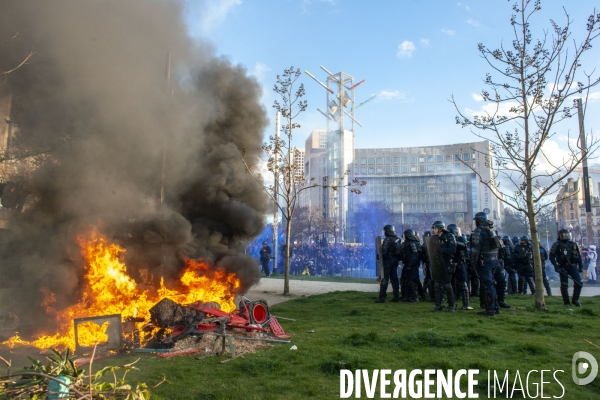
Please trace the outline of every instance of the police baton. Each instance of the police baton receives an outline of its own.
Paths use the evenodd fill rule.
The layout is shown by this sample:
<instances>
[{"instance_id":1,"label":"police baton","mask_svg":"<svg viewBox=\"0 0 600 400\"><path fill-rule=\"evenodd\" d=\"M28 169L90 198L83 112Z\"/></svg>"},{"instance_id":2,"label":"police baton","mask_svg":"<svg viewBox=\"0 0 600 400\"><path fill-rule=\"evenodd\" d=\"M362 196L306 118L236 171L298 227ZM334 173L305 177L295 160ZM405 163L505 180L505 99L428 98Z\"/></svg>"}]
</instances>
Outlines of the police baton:
<instances>
[{"instance_id":1,"label":"police baton","mask_svg":"<svg viewBox=\"0 0 600 400\"><path fill-rule=\"evenodd\" d=\"M565 272L561 269L556 269L555 267L555 271L561 274L566 276L569 280L570 279L576 284L581 285L579 286L583 287L583 283L582 282L578 282L576 281Z\"/></svg>"}]
</instances>

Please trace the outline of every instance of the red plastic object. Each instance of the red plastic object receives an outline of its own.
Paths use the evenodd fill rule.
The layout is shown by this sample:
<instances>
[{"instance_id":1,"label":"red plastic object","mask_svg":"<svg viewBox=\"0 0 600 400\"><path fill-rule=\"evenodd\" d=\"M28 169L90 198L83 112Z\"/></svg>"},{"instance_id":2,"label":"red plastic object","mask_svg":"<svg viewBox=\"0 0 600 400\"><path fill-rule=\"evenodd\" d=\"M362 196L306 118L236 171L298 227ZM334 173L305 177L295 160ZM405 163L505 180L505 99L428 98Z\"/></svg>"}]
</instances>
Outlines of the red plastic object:
<instances>
[{"instance_id":1,"label":"red plastic object","mask_svg":"<svg viewBox=\"0 0 600 400\"><path fill-rule=\"evenodd\" d=\"M268 317L268 313L266 308L263 304L259 303L256 303L252 308L252 313L254 320L257 324L262 324L266 321Z\"/></svg>"},{"instance_id":2,"label":"red plastic object","mask_svg":"<svg viewBox=\"0 0 600 400\"><path fill-rule=\"evenodd\" d=\"M271 317L270 322L269 321L271 331L275 337L283 339L287 339L291 338L291 334L286 334L281 326L275 317Z\"/></svg>"}]
</instances>

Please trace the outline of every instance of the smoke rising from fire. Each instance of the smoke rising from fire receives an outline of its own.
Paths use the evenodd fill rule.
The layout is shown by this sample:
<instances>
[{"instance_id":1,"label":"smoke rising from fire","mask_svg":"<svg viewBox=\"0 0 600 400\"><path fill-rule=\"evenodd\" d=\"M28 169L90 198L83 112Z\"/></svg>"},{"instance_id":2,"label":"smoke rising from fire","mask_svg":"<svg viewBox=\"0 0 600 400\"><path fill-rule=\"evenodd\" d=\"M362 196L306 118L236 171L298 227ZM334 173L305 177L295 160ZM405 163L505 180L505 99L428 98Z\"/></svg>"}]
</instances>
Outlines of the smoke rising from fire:
<instances>
[{"instance_id":1,"label":"smoke rising from fire","mask_svg":"<svg viewBox=\"0 0 600 400\"><path fill-rule=\"evenodd\" d=\"M200 258L237 274L245 289L259 280L256 262L243 254L244 242L262 232L266 199L260 186L246 173L231 139L246 146L248 159L257 161L267 117L259 102L261 90L256 81L248 77L245 69L215 55L211 46L189 39L182 16L182 2L158 0L60 1L6 0L0 6L0 42L5 42L18 32L16 39L0 46L0 70L12 66L32 49L35 53L29 64L10 75L6 84L0 87L0 97L12 94L12 118L18 129L17 143L53 151L27 181L34 203L13 226L10 260L22 270L23 299L28 304L40 304L39 286L46 286L57 295L57 302L67 304L77 298L82 264L74 238L94 225L111 239L120 241L127 250L127 264L133 277L140 280L144 274L175 278L183 266L183 257ZM165 205L157 207L156 201L160 193L164 148L165 152ZM172 76L168 88L165 77L166 53L172 53Z\"/></svg>"}]
</instances>

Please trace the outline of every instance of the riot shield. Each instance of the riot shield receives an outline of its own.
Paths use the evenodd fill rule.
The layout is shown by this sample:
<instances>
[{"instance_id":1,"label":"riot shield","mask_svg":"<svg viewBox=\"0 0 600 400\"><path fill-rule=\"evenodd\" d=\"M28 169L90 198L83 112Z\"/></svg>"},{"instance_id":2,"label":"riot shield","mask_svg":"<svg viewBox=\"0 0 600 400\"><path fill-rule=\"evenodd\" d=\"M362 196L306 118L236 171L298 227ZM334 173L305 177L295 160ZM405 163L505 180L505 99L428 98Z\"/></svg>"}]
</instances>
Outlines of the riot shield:
<instances>
[{"instance_id":1,"label":"riot shield","mask_svg":"<svg viewBox=\"0 0 600 400\"><path fill-rule=\"evenodd\" d=\"M430 272L433 280L440 281L447 281L448 279L445 263L441 249L439 236L433 235L426 238L426 248L428 256Z\"/></svg>"},{"instance_id":2,"label":"riot shield","mask_svg":"<svg viewBox=\"0 0 600 400\"><path fill-rule=\"evenodd\" d=\"M375 239L376 259L376 275L378 279L379 280L383 279L384 274L383 269L383 265L382 244L383 240L381 236L377 236Z\"/></svg>"}]
</instances>

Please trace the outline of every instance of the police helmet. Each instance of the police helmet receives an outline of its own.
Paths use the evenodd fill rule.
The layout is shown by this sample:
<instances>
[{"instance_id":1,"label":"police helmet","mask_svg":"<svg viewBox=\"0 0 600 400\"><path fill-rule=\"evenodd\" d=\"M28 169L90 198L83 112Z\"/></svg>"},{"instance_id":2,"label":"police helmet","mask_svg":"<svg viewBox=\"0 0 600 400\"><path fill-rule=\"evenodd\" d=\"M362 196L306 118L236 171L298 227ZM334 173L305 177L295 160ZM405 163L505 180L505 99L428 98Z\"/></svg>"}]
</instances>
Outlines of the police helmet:
<instances>
[{"instance_id":1,"label":"police helmet","mask_svg":"<svg viewBox=\"0 0 600 400\"><path fill-rule=\"evenodd\" d=\"M511 240L509 236L507 235L506 235L502 237L502 240L505 245L509 245L511 244Z\"/></svg>"},{"instance_id":2,"label":"police helmet","mask_svg":"<svg viewBox=\"0 0 600 400\"><path fill-rule=\"evenodd\" d=\"M432 229L434 228L445 229L445 225L444 222L440 221L434 221L431 227Z\"/></svg>"},{"instance_id":3,"label":"police helmet","mask_svg":"<svg viewBox=\"0 0 600 400\"><path fill-rule=\"evenodd\" d=\"M473 219L475 222L477 226L485 225L489 224L488 216L487 215L485 212L477 212L474 217Z\"/></svg>"},{"instance_id":4,"label":"police helmet","mask_svg":"<svg viewBox=\"0 0 600 400\"><path fill-rule=\"evenodd\" d=\"M396 234L395 229L393 225L385 225L383 229L386 236L387 235L391 235L395 236Z\"/></svg>"},{"instance_id":5,"label":"police helmet","mask_svg":"<svg viewBox=\"0 0 600 400\"><path fill-rule=\"evenodd\" d=\"M453 234L454 234L455 237L461 237L461 229L455 224L450 224L449 226L448 224L447 230Z\"/></svg>"},{"instance_id":6,"label":"police helmet","mask_svg":"<svg viewBox=\"0 0 600 400\"><path fill-rule=\"evenodd\" d=\"M423 240L428 237L431 236L431 231L425 231L423 235Z\"/></svg>"},{"instance_id":7,"label":"police helmet","mask_svg":"<svg viewBox=\"0 0 600 400\"><path fill-rule=\"evenodd\" d=\"M411 240L415 241L416 239L418 242L418 234L412 229L406 229L403 234L406 241L407 240Z\"/></svg>"},{"instance_id":8,"label":"police helmet","mask_svg":"<svg viewBox=\"0 0 600 400\"><path fill-rule=\"evenodd\" d=\"M572 240L571 236L571 232L569 230L562 228L559 232L559 240L568 241L568 240Z\"/></svg>"},{"instance_id":9,"label":"police helmet","mask_svg":"<svg viewBox=\"0 0 600 400\"><path fill-rule=\"evenodd\" d=\"M514 236L511 240L513 243L515 245L519 243L519 238L516 236Z\"/></svg>"},{"instance_id":10,"label":"police helmet","mask_svg":"<svg viewBox=\"0 0 600 400\"><path fill-rule=\"evenodd\" d=\"M521 237L520 240L522 242L530 243L529 242L529 237L525 235Z\"/></svg>"}]
</instances>

